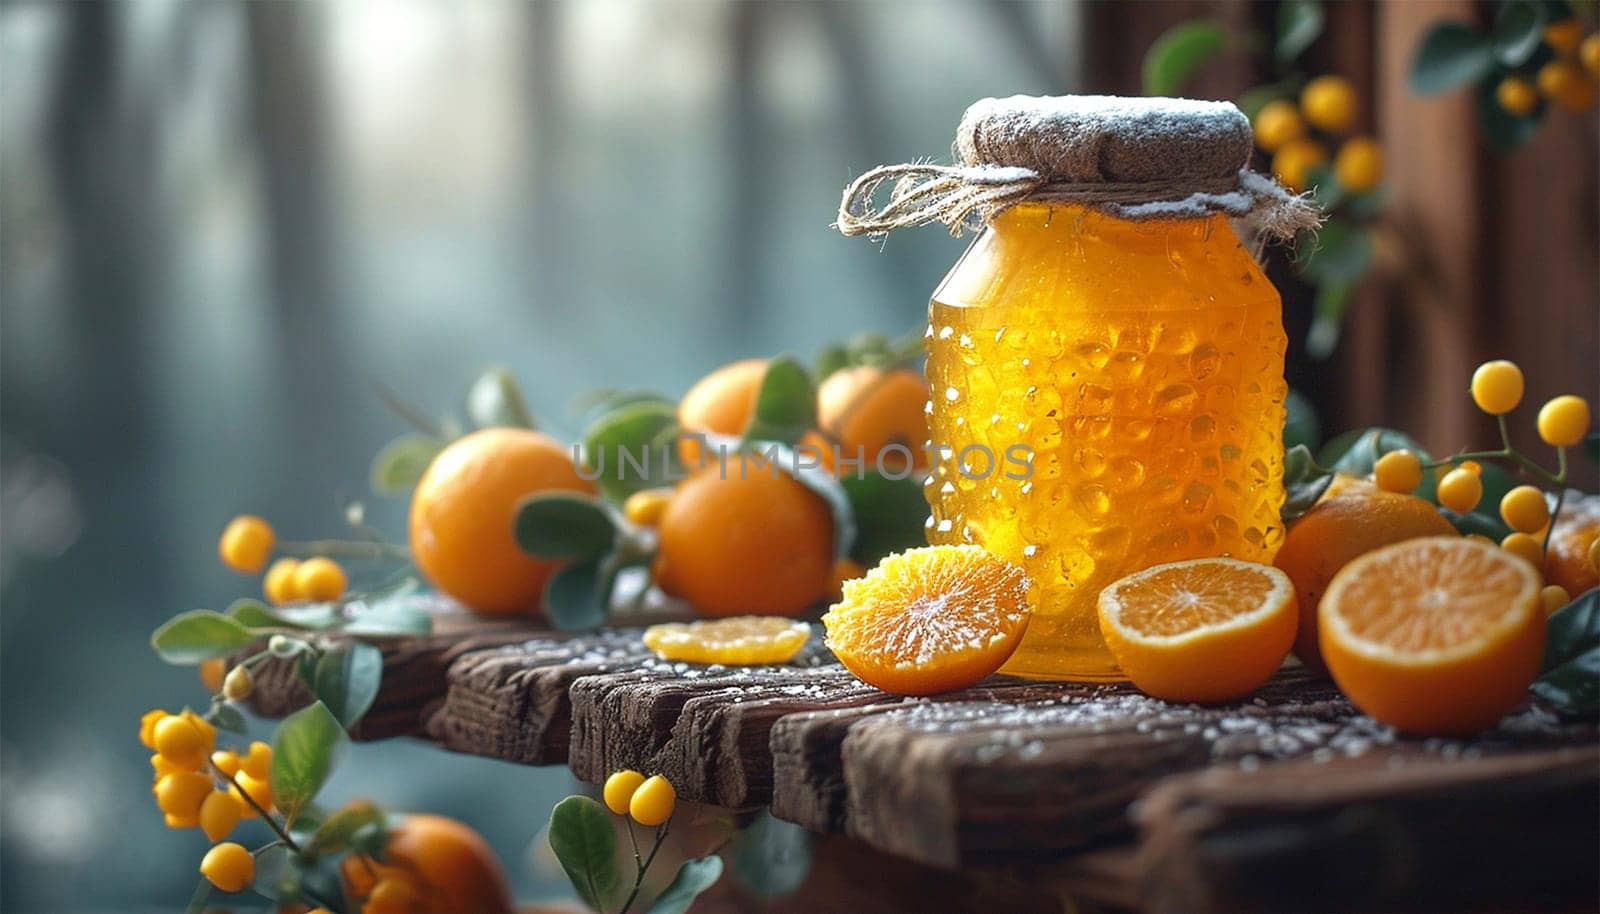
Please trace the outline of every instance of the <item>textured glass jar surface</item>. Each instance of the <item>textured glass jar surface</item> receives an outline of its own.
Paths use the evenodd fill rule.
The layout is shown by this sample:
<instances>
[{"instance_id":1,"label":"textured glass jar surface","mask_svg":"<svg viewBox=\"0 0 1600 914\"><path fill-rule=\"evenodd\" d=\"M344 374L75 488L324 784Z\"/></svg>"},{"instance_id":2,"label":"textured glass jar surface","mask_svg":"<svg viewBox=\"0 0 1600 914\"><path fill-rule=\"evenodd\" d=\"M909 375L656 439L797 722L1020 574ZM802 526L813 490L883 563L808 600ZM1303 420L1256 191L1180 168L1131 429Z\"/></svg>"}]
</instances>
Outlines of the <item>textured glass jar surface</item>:
<instances>
[{"instance_id":1,"label":"textured glass jar surface","mask_svg":"<svg viewBox=\"0 0 1600 914\"><path fill-rule=\"evenodd\" d=\"M1121 678L1099 632L1096 603L1100 589L1126 574L1163 562L1222 555L1269 563L1282 539L1285 336L1279 296L1223 218L1133 222L1068 205L1023 204L998 215L975 241L933 295L927 334L931 442L939 448L924 491L931 508L929 542L980 544L1028 570L1036 608L1025 638L1002 672L1033 678L1101 680Z\"/></svg>"}]
</instances>

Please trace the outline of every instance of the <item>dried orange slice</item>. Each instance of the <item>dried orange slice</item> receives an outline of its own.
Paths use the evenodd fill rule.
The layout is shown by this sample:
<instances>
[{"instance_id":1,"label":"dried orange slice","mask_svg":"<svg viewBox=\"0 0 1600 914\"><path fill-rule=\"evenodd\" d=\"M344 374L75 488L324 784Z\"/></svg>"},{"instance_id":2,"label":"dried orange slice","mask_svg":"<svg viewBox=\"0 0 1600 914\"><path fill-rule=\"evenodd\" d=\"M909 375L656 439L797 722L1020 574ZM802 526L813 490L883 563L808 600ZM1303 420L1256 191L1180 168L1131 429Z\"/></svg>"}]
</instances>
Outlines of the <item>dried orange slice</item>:
<instances>
[{"instance_id":1,"label":"dried orange slice","mask_svg":"<svg viewBox=\"0 0 1600 914\"><path fill-rule=\"evenodd\" d=\"M1294 641L1298 623L1293 583L1283 571L1270 566L1226 558L1205 558L1154 566L1121 579L1102 590L1098 602L1101 631L1120 667L1138 688L1155 697L1170 701L1211 703L1242 697L1266 681L1282 662Z\"/></svg>"},{"instance_id":2,"label":"dried orange slice","mask_svg":"<svg viewBox=\"0 0 1600 914\"><path fill-rule=\"evenodd\" d=\"M667 623L650 626L643 635L644 644L664 660L698 663L748 666L783 663L793 658L808 641L811 629L807 623L769 616L739 616L687 623Z\"/></svg>"},{"instance_id":3,"label":"dried orange slice","mask_svg":"<svg viewBox=\"0 0 1600 914\"><path fill-rule=\"evenodd\" d=\"M1529 562L1496 546L1459 537L1427 537L1383 547L1356 559L1335 575L1320 604L1319 631L1322 652L1334 680L1357 707L1378 720L1408 732L1439 735L1472 733L1491 726L1523 700L1540 666L1545 642L1545 616L1540 599L1541 579Z\"/></svg>"},{"instance_id":4,"label":"dried orange slice","mask_svg":"<svg viewBox=\"0 0 1600 914\"><path fill-rule=\"evenodd\" d=\"M960 689L977 683L999 669L1019 643L1029 619L1028 582L1022 570L975 545L923 547L888 556L864 577L843 582L843 598L823 616L827 645L849 671L868 684L897 694L922 695Z\"/></svg>"}]
</instances>

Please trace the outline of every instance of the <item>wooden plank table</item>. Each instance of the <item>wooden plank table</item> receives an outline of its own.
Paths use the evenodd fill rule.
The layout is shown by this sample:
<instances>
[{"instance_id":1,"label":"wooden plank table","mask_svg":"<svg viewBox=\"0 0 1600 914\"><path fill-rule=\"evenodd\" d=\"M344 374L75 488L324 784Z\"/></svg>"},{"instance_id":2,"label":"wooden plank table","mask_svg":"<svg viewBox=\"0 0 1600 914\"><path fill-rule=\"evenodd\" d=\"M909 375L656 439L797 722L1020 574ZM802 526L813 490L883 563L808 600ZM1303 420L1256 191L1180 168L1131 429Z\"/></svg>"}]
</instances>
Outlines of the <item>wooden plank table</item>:
<instances>
[{"instance_id":1,"label":"wooden plank table","mask_svg":"<svg viewBox=\"0 0 1600 914\"><path fill-rule=\"evenodd\" d=\"M532 765L565 764L591 784L622 766L667 775L685 800L735 809L763 808L855 849L834 854L898 861L985 910L1027 910L1063 893L1107 907L1171 911L1317 909L1449 909L1594 910L1600 903L1593 863L1600 858L1600 735L1592 722L1569 722L1530 702L1491 731L1470 739L1409 739L1357 712L1328 681L1288 667L1247 700L1217 708L1168 704L1121 685L1039 683L996 677L963 692L912 700L882 693L844 672L817 638L788 666L735 668L662 662L643 647L638 626L567 637L512 623L480 621L429 597L439 623L429 637L381 642L386 667L377 702L352 735L361 740L412 735L456 751ZM264 669L253 702L264 715L279 716L309 700L286 666ZM958 889L956 881L1007 874L1021 895ZM797 910L744 898L733 909Z\"/></svg>"}]
</instances>

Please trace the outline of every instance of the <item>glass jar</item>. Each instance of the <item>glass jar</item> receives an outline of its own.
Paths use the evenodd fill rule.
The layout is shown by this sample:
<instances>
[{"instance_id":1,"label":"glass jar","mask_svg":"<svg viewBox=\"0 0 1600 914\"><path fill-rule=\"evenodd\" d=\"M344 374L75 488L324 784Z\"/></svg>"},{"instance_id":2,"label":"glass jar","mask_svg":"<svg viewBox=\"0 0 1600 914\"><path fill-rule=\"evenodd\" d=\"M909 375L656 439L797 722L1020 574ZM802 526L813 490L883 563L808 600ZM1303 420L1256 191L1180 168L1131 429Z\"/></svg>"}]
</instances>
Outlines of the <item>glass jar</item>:
<instances>
[{"instance_id":1,"label":"glass jar","mask_svg":"<svg viewBox=\"0 0 1600 914\"><path fill-rule=\"evenodd\" d=\"M937 453L924 491L931 508L930 543L977 543L1025 568L1034 586L1035 608L1028 632L1002 672L1037 679L1111 680L1121 678L1100 634L1096 605L1100 589L1123 576L1161 562L1222 555L1269 563L1282 539L1285 336L1279 295L1222 216L1132 222L1075 204L1023 203L995 215L932 297L927 338L931 438Z\"/></svg>"}]
</instances>

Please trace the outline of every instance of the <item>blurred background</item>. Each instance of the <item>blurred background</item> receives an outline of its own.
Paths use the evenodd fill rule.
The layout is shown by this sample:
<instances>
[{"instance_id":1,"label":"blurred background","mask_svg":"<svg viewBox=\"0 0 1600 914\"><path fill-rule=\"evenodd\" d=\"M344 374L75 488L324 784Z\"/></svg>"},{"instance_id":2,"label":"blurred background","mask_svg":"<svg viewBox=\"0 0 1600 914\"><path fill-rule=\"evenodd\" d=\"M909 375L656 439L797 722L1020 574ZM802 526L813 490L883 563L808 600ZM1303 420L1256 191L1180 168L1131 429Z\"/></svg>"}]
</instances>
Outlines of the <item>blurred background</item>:
<instances>
[{"instance_id":1,"label":"blurred background","mask_svg":"<svg viewBox=\"0 0 1600 914\"><path fill-rule=\"evenodd\" d=\"M295 540L338 531L343 497L367 498L369 522L400 538L405 502L367 497L368 459L404 427L374 393L380 383L433 414L451 410L484 364L509 365L547 429L571 436L580 393L605 385L679 392L711 368L742 356L814 351L864 329L899 335L923 321L927 296L965 245L935 228L894 234L881 246L831 231L842 185L872 165L945 154L963 108L984 95L1138 91L1144 49L1172 24L1199 16L1271 30L1274 8L1235 0L1129 3L539 3L352 0L333 5L151 2L0 4L0 850L0 908L7 912L172 910L190 897L203 838L165 829L147 797L148 754L134 737L141 711L205 701L192 670L162 666L145 644L154 625L185 608L219 608L257 587L216 562L215 537L234 513L258 512ZM1408 429L1439 453L1493 440L1462 392L1472 364L1500 355L1528 366L1530 400L1600 388L1600 284L1594 112L1551 117L1521 150L1499 155L1478 137L1469 96L1417 97L1404 78L1420 34L1443 16L1487 24L1491 6L1453 2L1335 3L1307 66L1347 76L1362 93L1362 127L1385 147L1392 246L1376 251L1377 279L1361 285L1332 358L1304 355L1313 297L1281 257L1274 263L1292 339L1289 378L1315 401L1328 430L1380 422ZM573 786L565 770L521 768L406 745L358 746L331 791L465 818L497 845L524 898L562 896L565 881L536 866L530 849L553 801ZM1264 76L1250 54L1235 54L1195 77L1188 94L1229 99Z\"/></svg>"}]
</instances>

